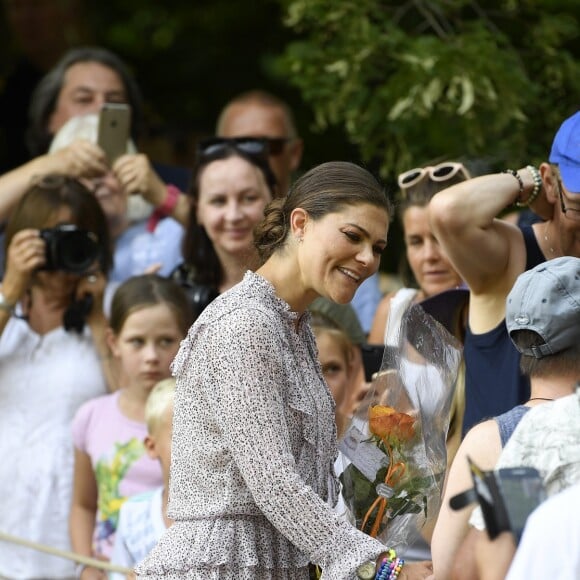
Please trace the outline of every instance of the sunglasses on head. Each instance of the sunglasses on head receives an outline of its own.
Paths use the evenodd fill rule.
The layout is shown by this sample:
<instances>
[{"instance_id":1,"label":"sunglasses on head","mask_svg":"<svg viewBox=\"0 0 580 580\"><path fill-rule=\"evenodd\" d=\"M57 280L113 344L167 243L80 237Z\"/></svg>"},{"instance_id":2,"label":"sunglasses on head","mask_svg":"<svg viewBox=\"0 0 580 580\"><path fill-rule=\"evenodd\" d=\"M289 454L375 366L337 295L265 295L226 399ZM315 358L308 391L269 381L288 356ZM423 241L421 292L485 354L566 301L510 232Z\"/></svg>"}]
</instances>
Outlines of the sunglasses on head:
<instances>
[{"instance_id":1,"label":"sunglasses on head","mask_svg":"<svg viewBox=\"0 0 580 580\"><path fill-rule=\"evenodd\" d=\"M277 182L268 160L268 147L267 140L262 138L241 137L231 138L212 137L205 139L199 141L197 147L197 164L202 165L228 156L232 149L237 151L254 165L260 168L264 175L268 186L273 196L275 195Z\"/></svg>"},{"instance_id":2,"label":"sunglasses on head","mask_svg":"<svg viewBox=\"0 0 580 580\"><path fill-rule=\"evenodd\" d=\"M292 140L291 138L279 137L280 138L262 137L236 137L232 138L218 137L211 137L200 141L198 145L198 154L208 156L219 154L228 146L233 147L249 155L269 155L276 156L282 153L286 144Z\"/></svg>"},{"instance_id":3,"label":"sunglasses on head","mask_svg":"<svg viewBox=\"0 0 580 580\"><path fill-rule=\"evenodd\" d=\"M423 180L427 175L433 182L443 182L448 180L460 173L465 179L469 179L470 176L463 164L456 162L444 162L437 165L411 169L398 175L398 185L402 190L410 188Z\"/></svg>"},{"instance_id":4,"label":"sunglasses on head","mask_svg":"<svg viewBox=\"0 0 580 580\"><path fill-rule=\"evenodd\" d=\"M236 138L230 138L213 137L200 140L197 147L199 159L204 158L222 155L228 149L235 149L247 155L254 157L266 157L268 153L268 146L265 140L260 138L248 138L244 137Z\"/></svg>"}]
</instances>

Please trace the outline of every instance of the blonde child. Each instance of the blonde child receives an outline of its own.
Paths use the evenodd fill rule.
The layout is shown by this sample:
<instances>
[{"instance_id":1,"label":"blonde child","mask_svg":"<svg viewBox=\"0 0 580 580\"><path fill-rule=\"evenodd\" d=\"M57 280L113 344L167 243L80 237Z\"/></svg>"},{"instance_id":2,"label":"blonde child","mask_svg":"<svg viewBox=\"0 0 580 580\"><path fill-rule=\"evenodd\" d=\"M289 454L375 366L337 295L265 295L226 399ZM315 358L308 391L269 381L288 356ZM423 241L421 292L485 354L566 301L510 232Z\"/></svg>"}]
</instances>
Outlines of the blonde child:
<instances>
[{"instance_id":1,"label":"blonde child","mask_svg":"<svg viewBox=\"0 0 580 580\"><path fill-rule=\"evenodd\" d=\"M163 485L151 491L131 497L121 508L111 561L116 564L132 568L148 554L158 541L164 530L173 523L167 516L167 504L170 464L173 408L175 389L175 379L170 378L159 382L152 391L146 404L145 415L148 434L145 440L145 447L150 458L159 460L163 475ZM110 574L110 580L124 580L124 576L117 574Z\"/></svg>"},{"instance_id":2,"label":"blonde child","mask_svg":"<svg viewBox=\"0 0 580 580\"><path fill-rule=\"evenodd\" d=\"M127 497L156 488L164 483L160 463L148 456L144 443L147 433L145 421L145 407L149 394L157 382L170 376L170 365L191 323L189 302L183 290L173 281L154 275L132 277L118 288L113 298L107 338L112 355L119 363L121 374L120 389L111 394L91 400L79 409L73 423L73 441L75 448L73 499L70 517L70 533L73 550L80 554L108 560L111 556L120 508ZM83 580L99 580L106 577L104 573L92 567L81 567L77 575Z\"/></svg>"},{"instance_id":3,"label":"blonde child","mask_svg":"<svg viewBox=\"0 0 580 580\"><path fill-rule=\"evenodd\" d=\"M354 346L345 331L329 318L315 311L312 316L312 327L315 337L319 355L319 359L324 377L335 402L335 417L337 428L337 436L340 437L347 425L349 418L349 414L345 412L345 404L350 400L354 385Z\"/></svg>"}]
</instances>

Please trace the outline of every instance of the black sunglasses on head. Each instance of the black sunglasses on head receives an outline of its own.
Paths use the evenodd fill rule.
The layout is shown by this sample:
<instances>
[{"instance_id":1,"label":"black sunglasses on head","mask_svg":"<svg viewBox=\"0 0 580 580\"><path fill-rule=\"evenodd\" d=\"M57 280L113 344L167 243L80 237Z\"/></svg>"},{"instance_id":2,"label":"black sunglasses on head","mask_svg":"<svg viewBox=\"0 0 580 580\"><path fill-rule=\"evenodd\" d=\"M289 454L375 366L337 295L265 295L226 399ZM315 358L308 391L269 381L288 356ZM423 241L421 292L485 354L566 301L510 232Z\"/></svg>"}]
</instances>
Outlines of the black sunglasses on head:
<instances>
[{"instance_id":1,"label":"black sunglasses on head","mask_svg":"<svg viewBox=\"0 0 580 580\"><path fill-rule=\"evenodd\" d=\"M240 137L232 138L211 137L199 141L197 147L197 164L203 164L208 163L226 156L233 149L237 151L249 161L260 168L264 174L269 188L273 196L275 196L277 181L268 161L268 152L269 152L267 139L263 138Z\"/></svg>"},{"instance_id":2,"label":"black sunglasses on head","mask_svg":"<svg viewBox=\"0 0 580 580\"><path fill-rule=\"evenodd\" d=\"M221 137L212 137L201 140L198 144L198 155L207 156L217 155L227 147L233 147L249 155L269 155L276 156L282 153L286 144L292 140L291 138L279 137L280 138L262 137L235 137L231 138Z\"/></svg>"},{"instance_id":3,"label":"black sunglasses on head","mask_svg":"<svg viewBox=\"0 0 580 580\"><path fill-rule=\"evenodd\" d=\"M244 137L238 138L231 138L211 137L199 141L197 148L199 158L206 158L220 155L229 148L235 149L250 156L266 157L268 153L268 145L266 140L258 138L248 138Z\"/></svg>"}]
</instances>

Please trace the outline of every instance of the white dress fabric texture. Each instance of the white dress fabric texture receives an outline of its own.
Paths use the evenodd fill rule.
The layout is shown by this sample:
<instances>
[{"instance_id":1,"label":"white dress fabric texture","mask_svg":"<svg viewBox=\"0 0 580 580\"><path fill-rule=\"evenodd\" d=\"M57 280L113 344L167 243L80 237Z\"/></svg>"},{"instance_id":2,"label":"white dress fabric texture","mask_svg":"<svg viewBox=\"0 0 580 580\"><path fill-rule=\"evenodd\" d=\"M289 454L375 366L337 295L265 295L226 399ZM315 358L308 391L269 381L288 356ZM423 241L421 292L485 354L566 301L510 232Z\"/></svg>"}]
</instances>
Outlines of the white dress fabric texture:
<instances>
[{"instance_id":1,"label":"white dress fabric texture","mask_svg":"<svg viewBox=\"0 0 580 580\"><path fill-rule=\"evenodd\" d=\"M313 561L323 567L323 578L330 580L354 579L358 565L384 551L384 546L340 519L331 508L337 500L338 484L332 467L337 455L333 400L322 376L308 312L300 318L276 295L272 285L256 273L247 272L242 282L212 302L192 327L175 360L173 369L177 379L175 402L168 514L175 521L146 560L137 569L139 580L164 578L276 580L308 578L308 562Z\"/></svg>"},{"instance_id":2,"label":"white dress fabric texture","mask_svg":"<svg viewBox=\"0 0 580 580\"><path fill-rule=\"evenodd\" d=\"M83 334L67 333L62 326L42 336L35 333L24 320L11 317L0 339L0 447L2 459L0 463L0 529L7 533L69 551L68 519L72 495L73 453L71 426L73 416L83 402L106 393L106 385L89 329L85 328ZM74 564L67 560L0 541L0 577L15 578L74 578Z\"/></svg>"}]
</instances>

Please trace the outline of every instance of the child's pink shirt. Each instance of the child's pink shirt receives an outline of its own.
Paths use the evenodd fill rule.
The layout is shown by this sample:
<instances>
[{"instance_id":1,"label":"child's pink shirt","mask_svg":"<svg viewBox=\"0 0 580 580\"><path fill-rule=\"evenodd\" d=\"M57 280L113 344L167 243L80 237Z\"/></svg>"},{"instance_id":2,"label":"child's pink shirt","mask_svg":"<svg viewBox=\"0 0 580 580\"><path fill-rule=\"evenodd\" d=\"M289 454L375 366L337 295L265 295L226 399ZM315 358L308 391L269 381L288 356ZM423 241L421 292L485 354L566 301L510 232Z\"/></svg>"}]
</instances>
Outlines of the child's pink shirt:
<instances>
[{"instance_id":1,"label":"child's pink shirt","mask_svg":"<svg viewBox=\"0 0 580 580\"><path fill-rule=\"evenodd\" d=\"M96 554L110 558L121 505L130 496L156 488L163 485L161 466L157 460L152 460L146 453L143 442L147 434L146 424L130 420L121 413L119 406L120 391L90 400L78 409L73 422L73 441L76 448L88 454L90 458L98 488L98 507L94 539L94 549Z\"/></svg>"}]
</instances>

